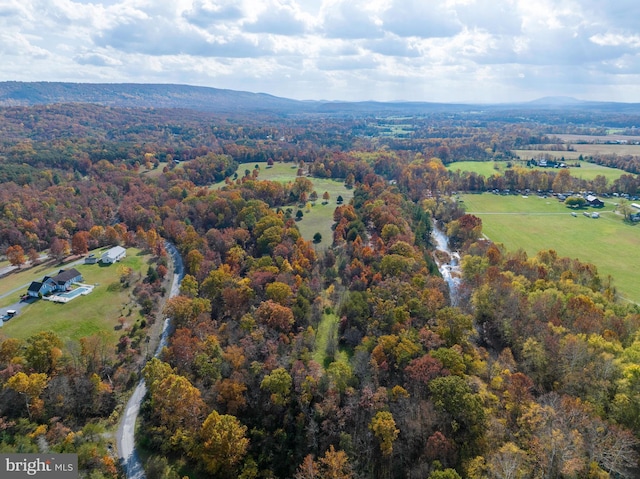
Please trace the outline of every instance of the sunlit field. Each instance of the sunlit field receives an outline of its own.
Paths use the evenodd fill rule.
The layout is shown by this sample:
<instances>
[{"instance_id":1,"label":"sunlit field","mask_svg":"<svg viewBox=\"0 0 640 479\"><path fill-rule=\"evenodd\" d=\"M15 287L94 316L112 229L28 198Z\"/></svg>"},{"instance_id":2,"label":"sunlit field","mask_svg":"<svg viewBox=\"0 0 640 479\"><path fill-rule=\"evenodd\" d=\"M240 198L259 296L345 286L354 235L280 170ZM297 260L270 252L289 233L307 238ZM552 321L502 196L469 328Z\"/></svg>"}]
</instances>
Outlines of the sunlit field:
<instances>
[{"instance_id":1,"label":"sunlit field","mask_svg":"<svg viewBox=\"0 0 640 479\"><path fill-rule=\"evenodd\" d=\"M345 187L343 180L307 177L313 184L319 199L314 203L309 202L309 207L300 208L303 213L303 218L296 223L302 235L305 240L312 241L315 234L320 233L322 238L321 242L317 244L317 248L324 249L332 243L333 232L331 228L333 224L333 214L337 204L337 198L341 195L345 204L349 202L353 196L353 190ZM270 168L265 162L241 164L238 168L237 173L239 177L244 176L246 170L252 171L257 164L260 168L258 179L285 183L294 182L297 176L298 165L290 163L276 163ZM225 182L220 182L212 186L212 188L220 188L224 186ZM326 191L329 195L329 200L325 203L323 196ZM293 216L299 208L292 206Z\"/></svg>"},{"instance_id":2,"label":"sunlit field","mask_svg":"<svg viewBox=\"0 0 640 479\"><path fill-rule=\"evenodd\" d=\"M519 161L512 161L512 164L526 167L525 160L533 159L544 156L546 154L556 159L564 158L569 161L580 163L580 168L574 167L569 169L571 175L577 179L592 180L598 175L603 175L609 183L619 178L621 175L627 173L622 170L603 166L583 161L578 161L579 153L573 152L521 150L514 150L514 154L518 155L523 160ZM463 162L457 162L447 165L447 169L451 171L463 171L474 172L487 178L492 175L497 174L502 175L507 169L507 161L489 161L483 162L465 161ZM541 171L545 168L539 168Z\"/></svg>"},{"instance_id":3,"label":"sunlit field","mask_svg":"<svg viewBox=\"0 0 640 479\"><path fill-rule=\"evenodd\" d=\"M596 265L601 276L611 275L621 295L630 300L640 303L640 290L636 287L640 281L640 271L637 266L640 262L640 251L637 247L640 240L640 225L636 226L624 223L621 216L614 211L614 206L610 203L605 203L605 207L599 210L589 208L583 211L599 211L600 219L586 218L580 210L575 217L571 215L571 210L554 198L541 198L535 195L525 198L521 196L504 196L489 194L480 195L461 195L467 212L482 218L484 234L495 243L502 243L510 250L521 248L531 257L541 250L554 249L560 255L578 259Z\"/></svg>"}]
</instances>

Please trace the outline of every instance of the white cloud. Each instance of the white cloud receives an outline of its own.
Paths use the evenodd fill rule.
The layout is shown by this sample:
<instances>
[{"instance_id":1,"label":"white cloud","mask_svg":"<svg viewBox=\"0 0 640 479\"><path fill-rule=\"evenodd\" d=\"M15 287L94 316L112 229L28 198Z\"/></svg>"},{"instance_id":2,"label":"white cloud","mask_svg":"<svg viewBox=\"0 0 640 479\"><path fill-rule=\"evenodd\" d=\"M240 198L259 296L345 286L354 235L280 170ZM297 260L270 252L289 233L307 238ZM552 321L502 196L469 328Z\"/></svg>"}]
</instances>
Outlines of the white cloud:
<instances>
[{"instance_id":1,"label":"white cloud","mask_svg":"<svg viewBox=\"0 0 640 479\"><path fill-rule=\"evenodd\" d=\"M113 58L107 55L100 53L92 52L94 53L86 53L77 55L73 58L75 62L81 65L108 66L115 66L123 64L118 60Z\"/></svg>"},{"instance_id":2,"label":"white cloud","mask_svg":"<svg viewBox=\"0 0 640 479\"><path fill-rule=\"evenodd\" d=\"M462 30L462 25L457 17L456 11L447 5L447 2L426 2L422 0L394 0L382 14L383 29L402 37L414 36L423 38L438 37L453 37Z\"/></svg>"},{"instance_id":3,"label":"white cloud","mask_svg":"<svg viewBox=\"0 0 640 479\"><path fill-rule=\"evenodd\" d=\"M487 100L498 101L533 99L538 96L565 94L640 100L637 84L640 65L640 2L629 0L606 2L598 0L77 0L4 0L0 5L0 80L175 82L260 91L297 98L459 101Z\"/></svg>"}]
</instances>

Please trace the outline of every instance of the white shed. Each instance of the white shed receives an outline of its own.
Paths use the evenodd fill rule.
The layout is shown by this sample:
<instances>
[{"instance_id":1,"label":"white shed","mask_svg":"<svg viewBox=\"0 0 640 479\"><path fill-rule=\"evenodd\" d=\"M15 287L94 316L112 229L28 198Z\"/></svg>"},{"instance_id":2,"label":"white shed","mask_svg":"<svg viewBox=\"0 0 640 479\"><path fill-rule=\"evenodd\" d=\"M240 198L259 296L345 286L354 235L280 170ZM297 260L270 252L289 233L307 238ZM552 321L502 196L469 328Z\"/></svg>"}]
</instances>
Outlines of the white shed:
<instances>
[{"instance_id":1,"label":"white shed","mask_svg":"<svg viewBox=\"0 0 640 479\"><path fill-rule=\"evenodd\" d=\"M126 249L120 246L115 246L102 254L101 263L112 264L126 257Z\"/></svg>"}]
</instances>

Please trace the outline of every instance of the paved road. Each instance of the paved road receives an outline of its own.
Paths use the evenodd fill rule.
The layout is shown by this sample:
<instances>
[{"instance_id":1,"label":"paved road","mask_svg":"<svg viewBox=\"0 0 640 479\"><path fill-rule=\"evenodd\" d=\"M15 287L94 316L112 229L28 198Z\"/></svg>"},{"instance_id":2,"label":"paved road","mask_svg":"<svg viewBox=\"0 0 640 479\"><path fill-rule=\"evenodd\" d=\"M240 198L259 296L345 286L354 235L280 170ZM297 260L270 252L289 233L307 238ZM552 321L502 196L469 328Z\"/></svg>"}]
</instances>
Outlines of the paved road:
<instances>
[{"instance_id":1,"label":"paved road","mask_svg":"<svg viewBox=\"0 0 640 479\"><path fill-rule=\"evenodd\" d=\"M117 434L117 449L128 479L145 479L145 473L141 462L135 449L135 427L140 408L141 403L146 393L146 386L143 378L141 379L125 408ZM176 296L179 292L180 283L184 275L184 270L182 258L177 250L172 244L166 242L166 247L173 260L174 268L174 276L169 297ZM167 343L170 330L170 320L166 317L164 324L160 340L154 356L158 357Z\"/></svg>"}]
</instances>

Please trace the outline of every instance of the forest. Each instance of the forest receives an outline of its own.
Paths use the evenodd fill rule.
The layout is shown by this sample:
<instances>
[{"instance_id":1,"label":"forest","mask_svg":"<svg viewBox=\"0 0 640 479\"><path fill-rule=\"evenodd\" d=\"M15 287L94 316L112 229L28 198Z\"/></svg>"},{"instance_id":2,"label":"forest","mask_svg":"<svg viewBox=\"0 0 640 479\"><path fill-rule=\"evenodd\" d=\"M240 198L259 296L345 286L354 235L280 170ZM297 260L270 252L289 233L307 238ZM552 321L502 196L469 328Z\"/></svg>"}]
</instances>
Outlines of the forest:
<instances>
[{"instance_id":1,"label":"forest","mask_svg":"<svg viewBox=\"0 0 640 479\"><path fill-rule=\"evenodd\" d=\"M106 245L132 245L155 256L155 265L134 291L144 321L140 327L124 329L118 344L107 344L98 333L71 344L47 330L23 340L0 335L0 452L77 452L82 476L93 479L125 477L108 438L119 421L124 403L141 375L148 387L137 437L150 479L198 478L407 478L414 479L499 478L632 478L640 475L640 307L617 299L614 277L601 277L593 264L562 257L546 247L532 257L483 240L481 219L467 213L451 193L509 189L640 193L637 158L592 158L628 171L613 183L573 179L567 171L512 168L489 177L446 170L445 165L457 161L511 161L511 149L555 142L553 135L565 132L600 133L608 124L638 125L635 115L587 114L564 127L556 111L523 119L493 112L485 116L438 113L406 118L359 115L225 115L199 111L60 104L0 108L0 252L19 266L45 251L58 260ZM335 206L330 246L320 249L301 235L291 211L308 201L314 177L339 179L354 190L351 202ZM442 229L461 258L461 283L455 303L437 265L432 230ZM143 335L164 315L171 317L173 332L161 357L145 361ZM171 266L162 240L175 244L187 269L178 296L166 299L162 284ZM298 170L295 180L285 183L262 180L255 162L290 163ZM324 339L318 331L332 323Z\"/></svg>"}]
</instances>

